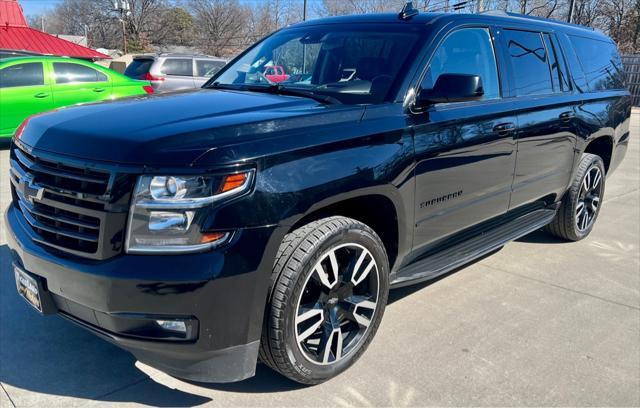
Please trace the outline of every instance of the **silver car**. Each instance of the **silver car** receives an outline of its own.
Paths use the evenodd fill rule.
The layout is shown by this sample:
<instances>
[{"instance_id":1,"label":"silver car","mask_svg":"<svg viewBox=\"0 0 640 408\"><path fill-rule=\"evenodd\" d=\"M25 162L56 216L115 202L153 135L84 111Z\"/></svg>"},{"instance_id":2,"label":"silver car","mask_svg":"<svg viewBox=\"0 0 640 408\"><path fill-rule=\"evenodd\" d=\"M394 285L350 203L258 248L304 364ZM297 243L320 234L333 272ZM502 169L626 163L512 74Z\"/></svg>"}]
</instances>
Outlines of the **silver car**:
<instances>
[{"instance_id":1,"label":"silver car","mask_svg":"<svg viewBox=\"0 0 640 408\"><path fill-rule=\"evenodd\" d=\"M200 88L208 79L225 65L228 60L203 55L175 54L165 53L161 54L148 54L135 56L132 62L125 71L125 75L131 78L150 81L156 92L164 92Z\"/></svg>"}]
</instances>

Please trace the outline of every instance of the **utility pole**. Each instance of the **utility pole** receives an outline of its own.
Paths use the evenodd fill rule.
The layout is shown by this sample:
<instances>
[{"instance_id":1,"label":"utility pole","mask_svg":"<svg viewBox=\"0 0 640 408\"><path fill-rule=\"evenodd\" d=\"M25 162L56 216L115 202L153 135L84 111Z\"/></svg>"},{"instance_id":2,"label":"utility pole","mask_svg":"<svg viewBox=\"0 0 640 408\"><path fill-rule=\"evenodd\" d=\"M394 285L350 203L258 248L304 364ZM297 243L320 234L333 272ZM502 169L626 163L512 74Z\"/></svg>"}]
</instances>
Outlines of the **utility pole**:
<instances>
[{"instance_id":1,"label":"utility pole","mask_svg":"<svg viewBox=\"0 0 640 408\"><path fill-rule=\"evenodd\" d=\"M567 22L571 23L573 22L573 18L575 6L575 0L570 0L569 11L567 19Z\"/></svg>"},{"instance_id":2,"label":"utility pole","mask_svg":"<svg viewBox=\"0 0 640 408\"><path fill-rule=\"evenodd\" d=\"M483 12L485 7L484 4L484 0L477 0L477 13L481 13Z\"/></svg>"},{"instance_id":3,"label":"utility pole","mask_svg":"<svg viewBox=\"0 0 640 408\"><path fill-rule=\"evenodd\" d=\"M41 31L44 32L45 32L45 22L44 17L45 16L41 15Z\"/></svg>"},{"instance_id":4,"label":"utility pole","mask_svg":"<svg viewBox=\"0 0 640 408\"><path fill-rule=\"evenodd\" d=\"M131 14L131 10L129 0L113 0L114 7L114 11L118 13L120 17L119 18L122 24L123 36L123 50L124 54L128 54L127 45L126 22L126 17Z\"/></svg>"},{"instance_id":5,"label":"utility pole","mask_svg":"<svg viewBox=\"0 0 640 408\"><path fill-rule=\"evenodd\" d=\"M307 0L304 0L303 5L303 21L306 21L307 17Z\"/></svg>"}]
</instances>

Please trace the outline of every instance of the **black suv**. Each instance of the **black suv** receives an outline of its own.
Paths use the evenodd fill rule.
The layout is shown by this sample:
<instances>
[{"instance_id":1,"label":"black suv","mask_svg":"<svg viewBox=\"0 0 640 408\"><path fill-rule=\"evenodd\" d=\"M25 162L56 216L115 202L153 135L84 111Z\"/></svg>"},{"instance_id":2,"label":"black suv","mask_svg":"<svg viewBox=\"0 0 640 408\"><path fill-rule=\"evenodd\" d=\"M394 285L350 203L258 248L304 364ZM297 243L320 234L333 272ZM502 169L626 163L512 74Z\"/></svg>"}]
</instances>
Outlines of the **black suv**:
<instances>
[{"instance_id":1,"label":"black suv","mask_svg":"<svg viewBox=\"0 0 640 408\"><path fill-rule=\"evenodd\" d=\"M75 107L31 118L17 132L10 152L13 201L5 216L19 293L43 314L57 313L133 353L141 361L181 378L215 382L241 380L253 375L258 360L298 382L314 385L352 366L371 342L383 316L389 288L434 278L542 227L565 240L577 241L590 234L601 207L606 177L618 166L627 151L631 105L615 44L604 35L584 28L546 20L502 14L459 15L417 14L409 8L402 13L319 19L284 28L248 49L215 75L200 91ZM278 77L265 74L270 66L284 68Z\"/></svg>"}]
</instances>

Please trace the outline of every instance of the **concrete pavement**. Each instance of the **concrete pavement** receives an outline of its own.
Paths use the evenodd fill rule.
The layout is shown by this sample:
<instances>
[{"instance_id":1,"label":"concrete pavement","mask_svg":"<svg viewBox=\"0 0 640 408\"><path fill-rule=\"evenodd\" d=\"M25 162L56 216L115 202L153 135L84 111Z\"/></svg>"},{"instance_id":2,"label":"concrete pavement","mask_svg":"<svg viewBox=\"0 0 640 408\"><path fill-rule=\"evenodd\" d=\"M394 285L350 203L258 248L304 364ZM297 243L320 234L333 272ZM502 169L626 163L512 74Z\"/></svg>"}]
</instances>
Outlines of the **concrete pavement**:
<instances>
[{"instance_id":1,"label":"concrete pavement","mask_svg":"<svg viewBox=\"0 0 640 408\"><path fill-rule=\"evenodd\" d=\"M391 300L376 339L360 361L352 369L332 381L311 388L297 385L260 366L256 377L240 383L223 385L195 384L181 381L135 362L134 357L57 317L40 317L18 298L10 269L9 253L0 224L0 407L20 406L129 405L174 406L464 406L640 406L640 111L634 117L630 149L623 164L608 181L604 205L592 236L578 243L562 243L541 232L533 233L493 254L432 283L392 291ZM3 209L8 205L7 151L0 152L0 205Z\"/></svg>"}]
</instances>

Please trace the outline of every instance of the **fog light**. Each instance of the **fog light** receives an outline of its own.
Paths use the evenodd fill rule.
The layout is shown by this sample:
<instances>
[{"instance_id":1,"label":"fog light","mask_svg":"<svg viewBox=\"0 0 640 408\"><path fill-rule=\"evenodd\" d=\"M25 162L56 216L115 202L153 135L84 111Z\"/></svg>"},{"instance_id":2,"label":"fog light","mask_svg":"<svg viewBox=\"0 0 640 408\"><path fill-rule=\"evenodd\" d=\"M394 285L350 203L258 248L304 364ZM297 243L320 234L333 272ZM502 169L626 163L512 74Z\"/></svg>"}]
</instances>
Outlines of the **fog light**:
<instances>
[{"instance_id":1,"label":"fog light","mask_svg":"<svg viewBox=\"0 0 640 408\"><path fill-rule=\"evenodd\" d=\"M161 328L165 330L170 331L186 334L186 325L184 321L172 320L156 320L156 322Z\"/></svg>"}]
</instances>

